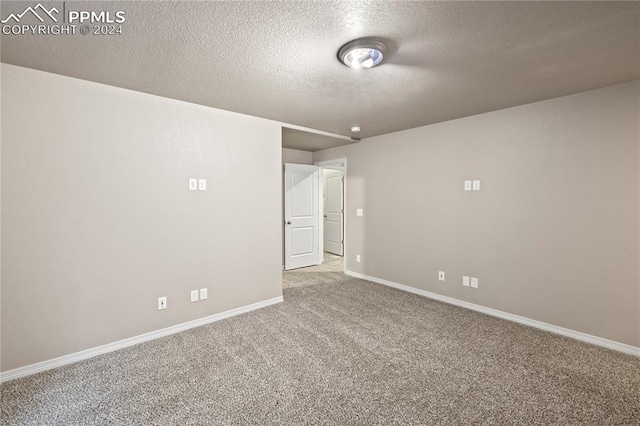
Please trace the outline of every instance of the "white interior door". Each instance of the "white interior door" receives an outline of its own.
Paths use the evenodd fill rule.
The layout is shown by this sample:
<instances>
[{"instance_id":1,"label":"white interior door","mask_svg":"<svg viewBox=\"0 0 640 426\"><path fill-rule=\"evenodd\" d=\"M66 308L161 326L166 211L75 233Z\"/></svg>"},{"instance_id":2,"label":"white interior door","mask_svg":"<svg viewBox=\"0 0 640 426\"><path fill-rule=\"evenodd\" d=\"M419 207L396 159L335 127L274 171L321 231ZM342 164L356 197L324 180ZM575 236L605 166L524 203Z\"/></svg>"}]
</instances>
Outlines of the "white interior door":
<instances>
[{"instance_id":1,"label":"white interior door","mask_svg":"<svg viewBox=\"0 0 640 426\"><path fill-rule=\"evenodd\" d=\"M343 172L339 170L323 169L324 213L324 250L331 253L341 256L343 255L343 234L344 230L343 223Z\"/></svg>"},{"instance_id":2,"label":"white interior door","mask_svg":"<svg viewBox=\"0 0 640 426\"><path fill-rule=\"evenodd\" d=\"M290 164L285 164L285 193L284 197L285 223L285 269L287 270L319 264L319 167L310 165Z\"/></svg>"}]
</instances>

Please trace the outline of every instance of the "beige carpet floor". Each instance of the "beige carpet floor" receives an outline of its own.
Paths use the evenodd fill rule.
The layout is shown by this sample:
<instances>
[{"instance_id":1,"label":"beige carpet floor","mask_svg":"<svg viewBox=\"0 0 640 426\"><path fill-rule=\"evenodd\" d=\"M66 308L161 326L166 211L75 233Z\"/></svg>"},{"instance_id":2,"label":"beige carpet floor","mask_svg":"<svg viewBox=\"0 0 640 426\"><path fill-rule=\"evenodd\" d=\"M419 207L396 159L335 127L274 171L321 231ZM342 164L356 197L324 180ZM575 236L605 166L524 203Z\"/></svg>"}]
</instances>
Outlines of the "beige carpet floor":
<instances>
[{"instance_id":1,"label":"beige carpet floor","mask_svg":"<svg viewBox=\"0 0 640 426\"><path fill-rule=\"evenodd\" d=\"M640 359L343 275L340 258L331 257L325 265L285 273L284 303L1 385L1 425L419 425L535 424L640 425Z\"/></svg>"}]
</instances>

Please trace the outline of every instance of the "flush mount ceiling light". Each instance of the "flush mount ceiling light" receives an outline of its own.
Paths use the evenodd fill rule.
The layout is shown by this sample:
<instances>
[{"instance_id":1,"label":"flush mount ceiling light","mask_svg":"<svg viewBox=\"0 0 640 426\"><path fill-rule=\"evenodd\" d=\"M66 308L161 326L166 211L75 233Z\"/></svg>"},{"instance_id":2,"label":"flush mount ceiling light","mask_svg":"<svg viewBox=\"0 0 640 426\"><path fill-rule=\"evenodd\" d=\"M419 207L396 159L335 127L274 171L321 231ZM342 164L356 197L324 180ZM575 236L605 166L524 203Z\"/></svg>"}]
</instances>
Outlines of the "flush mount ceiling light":
<instances>
[{"instance_id":1,"label":"flush mount ceiling light","mask_svg":"<svg viewBox=\"0 0 640 426\"><path fill-rule=\"evenodd\" d=\"M360 126L353 126L350 128L351 132L351 139L355 141L359 141L361 140L360 135L361 130Z\"/></svg>"},{"instance_id":2,"label":"flush mount ceiling light","mask_svg":"<svg viewBox=\"0 0 640 426\"><path fill-rule=\"evenodd\" d=\"M358 69L363 68L371 68L381 63L387 52L386 45L382 42L373 38L362 38L350 42L341 47L338 53L338 57L342 63L350 67Z\"/></svg>"}]
</instances>

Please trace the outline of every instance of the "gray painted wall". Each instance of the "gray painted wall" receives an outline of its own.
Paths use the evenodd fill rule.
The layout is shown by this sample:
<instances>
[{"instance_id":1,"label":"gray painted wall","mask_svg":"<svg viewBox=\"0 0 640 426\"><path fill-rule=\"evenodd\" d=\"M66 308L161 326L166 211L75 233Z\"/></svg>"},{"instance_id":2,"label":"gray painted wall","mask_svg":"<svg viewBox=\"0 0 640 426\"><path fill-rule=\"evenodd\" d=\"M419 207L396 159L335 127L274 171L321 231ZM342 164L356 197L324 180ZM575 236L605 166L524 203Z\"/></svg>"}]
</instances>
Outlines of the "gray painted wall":
<instances>
[{"instance_id":1,"label":"gray painted wall","mask_svg":"<svg viewBox=\"0 0 640 426\"><path fill-rule=\"evenodd\" d=\"M2 64L2 301L1 312L2 372L275 297L281 296L281 127L275 122L98 84ZM190 304L189 291L208 286L209 299ZM207 178L207 192L188 190L188 178ZM168 296L168 309L158 312L156 302L159 296Z\"/></svg>"},{"instance_id":2,"label":"gray painted wall","mask_svg":"<svg viewBox=\"0 0 640 426\"><path fill-rule=\"evenodd\" d=\"M314 162L347 156L347 269L631 345L640 346L640 310L639 241L640 237L639 120L640 87L638 81L372 138L353 145L314 153ZM463 181L481 179L480 192L464 192ZM479 289L473 289L461 285L463 275L479 277ZM446 282L437 281L438 270L446 271ZM356 208L364 208L364 217L356 217ZM362 255L362 263L355 263L356 254Z\"/></svg>"},{"instance_id":3,"label":"gray painted wall","mask_svg":"<svg viewBox=\"0 0 640 426\"><path fill-rule=\"evenodd\" d=\"M313 164L313 153L309 151L298 150L294 149L282 148L282 163L306 164L311 165Z\"/></svg>"}]
</instances>

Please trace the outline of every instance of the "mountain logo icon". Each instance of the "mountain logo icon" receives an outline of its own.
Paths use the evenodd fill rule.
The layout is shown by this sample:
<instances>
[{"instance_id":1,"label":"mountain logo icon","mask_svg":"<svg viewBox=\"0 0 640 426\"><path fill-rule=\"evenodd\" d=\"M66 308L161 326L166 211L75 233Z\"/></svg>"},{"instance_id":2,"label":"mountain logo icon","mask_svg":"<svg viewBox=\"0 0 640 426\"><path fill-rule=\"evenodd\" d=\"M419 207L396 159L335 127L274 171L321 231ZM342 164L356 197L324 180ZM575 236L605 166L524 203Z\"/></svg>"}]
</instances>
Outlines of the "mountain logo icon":
<instances>
[{"instance_id":1,"label":"mountain logo icon","mask_svg":"<svg viewBox=\"0 0 640 426\"><path fill-rule=\"evenodd\" d=\"M58 22L56 17L53 15L59 13L58 9L54 7L48 10L40 2L34 7L28 6L23 12L18 14L12 13L6 18L0 22L4 24L8 23L10 20L14 20L15 23L19 23L22 18L29 13L36 17L39 21L43 23L45 21L41 15L49 17L54 22ZM39 15L38 10L40 13Z\"/></svg>"}]
</instances>

